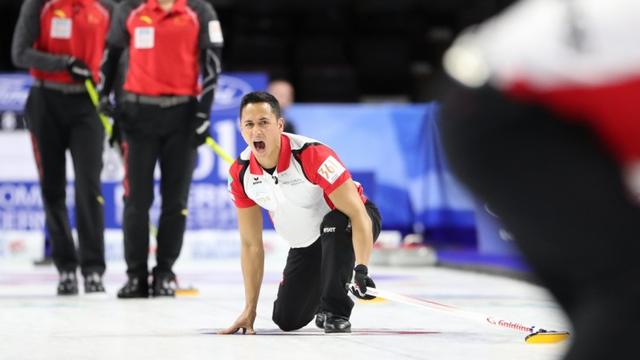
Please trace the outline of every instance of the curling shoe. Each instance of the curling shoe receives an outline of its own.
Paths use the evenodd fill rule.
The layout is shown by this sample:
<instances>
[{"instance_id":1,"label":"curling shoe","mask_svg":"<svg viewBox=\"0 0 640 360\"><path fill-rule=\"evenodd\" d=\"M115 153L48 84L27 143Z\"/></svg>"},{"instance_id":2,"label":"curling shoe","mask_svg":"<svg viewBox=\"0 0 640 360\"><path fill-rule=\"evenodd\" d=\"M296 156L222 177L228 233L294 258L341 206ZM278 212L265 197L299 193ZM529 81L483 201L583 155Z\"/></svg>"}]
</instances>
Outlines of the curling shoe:
<instances>
[{"instance_id":1,"label":"curling shoe","mask_svg":"<svg viewBox=\"0 0 640 360\"><path fill-rule=\"evenodd\" d=\"M78 284L76 275L75 271L71 272L72 271L60 271L59 283L57 289L57 295L74 295L78 294Z\"/></svg>"},{"instance_id":2,"label":"curling shoe","mask_svg":"<svg viewBox=\"0 0 640 360\"><path fill-rule=\"evenodd\" d=\"M149 286L146 277L130 277L125 284L118 292L117 297L122 299L135 298L149 298Z\"/></svg>"},{"instance_id":3,"label":"curling shoe","mask_svg":"<svg viewBox=\"0 0 640 360\"><path fill-rule=\"evenodd\" d=\"M326 313L324 312L320 312L316 314L315 319L315 323L316 327L321 328L319 329L324 329L324 325L326 317Z\"/></svg>"},{"instance_id":4,"label":"curling shoe","mask_svg":"<svg viewBox=\"0 0 640 360\"><path fill-rule=\"evenodd\" d=\"M351 325L348 318L342 316L334 315L326 312L326 317L324 323L324 327L325 333L351 333Z\"/></svg>"},{"instance_id":5,"label":"curling shoe","mask_svg":"<svg viewBox=\"0 0 640 360\"><path fill-rule=\"evenodd\" d=\"M166 274L154 274L151 289L152 287L152 296L157 297L175 297L177 286L175 275L168 273Z\"/></svg>"},{"instance_id":6,"label":"curling shoe","mask_svg":"<svg viewBox=\"0 0 640 360\"><path fill-rule=\"evenodd\" d=\"M84 277L84 288L85 294L96 293L104 293L105 289L103 284L102 277L99 273L90 273Z\"/></svg>"}]
</instances>

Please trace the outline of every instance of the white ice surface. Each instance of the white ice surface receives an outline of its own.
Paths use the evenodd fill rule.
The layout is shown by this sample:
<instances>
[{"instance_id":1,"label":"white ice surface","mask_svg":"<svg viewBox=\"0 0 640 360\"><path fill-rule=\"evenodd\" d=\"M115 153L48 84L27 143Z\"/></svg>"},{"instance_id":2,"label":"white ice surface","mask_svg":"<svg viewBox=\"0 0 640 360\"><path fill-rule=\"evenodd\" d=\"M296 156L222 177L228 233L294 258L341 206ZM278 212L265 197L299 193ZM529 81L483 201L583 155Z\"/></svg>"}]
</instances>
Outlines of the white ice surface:
<instances>
[{"instance_id":1,"label":"white ice surface","mask_svg":"<svg viewBox=\"0 0 640 360\"><path fill-rule=\"evenodd\" d=\"M118 300L115 295L125 279L123 262L110 262L105 277L107 295L83 295L62 298L55 295L57 276L54 267L36 267L24 261L0 261L0 359L40 359L44 360L93 359L305 359L448 359L452 360L511 359L525 360L560 359L566 350L568 342L552 345L525 345L523 333L494 328L429 310L392 302L356 303L351 319L354 333L347 335L326 335L311 323L299 331L284 333L271 321L272 308L285 259L274 256L268 258L256 322L257 336L222 336L214 333L232 324L243 308L244 297L239 260L201 261L178 261L175 269L182 287L193 285L199 290L199 295L162 299ZM531 325L557 330L569 330L567 320L545 290L529 283L501 277L436 267L415 268L371 267L371 272L379 288L439 302Z\"/></svg>"}]
</instances>

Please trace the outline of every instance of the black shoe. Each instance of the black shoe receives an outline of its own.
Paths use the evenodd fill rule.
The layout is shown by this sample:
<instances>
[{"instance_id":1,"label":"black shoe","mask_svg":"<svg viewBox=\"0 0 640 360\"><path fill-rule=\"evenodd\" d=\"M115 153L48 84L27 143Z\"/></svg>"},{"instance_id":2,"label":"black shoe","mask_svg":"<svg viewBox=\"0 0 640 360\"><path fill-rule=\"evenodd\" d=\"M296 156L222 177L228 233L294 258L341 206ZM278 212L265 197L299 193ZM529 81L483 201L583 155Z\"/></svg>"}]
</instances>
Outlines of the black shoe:
<instances>
[{"instance_id":1,"label":"black shoe","mask_svg":"<svg viewBox=\"0 0 640 360\"><path fill-rule=\"evenodd\" d=\"M324 327L325 333L351 333L351 325L347 317L340 316L327 313L326 318L324 322Z\"/></svg>"},{"instance_id":2,"label":"black shoe","mask_svg":"<svg viewBox=\"0 0 640 360\"><path fill-rule=\"evenodd\" d=\"M33 263L36 266L49 266L54 264L53 262L53 258L50 256L46 256L41 259L37 260L34 260Z\"/></svg>"},{"instance_id":3,"label":"black shoe","mask_svg":"<svg viewBox=\"0 0 640 360\"><path fill-rule=\"evenodd\" d=\"M84 277L84 290L86 294L93 293L104 293L105 289L102 280L102 276L98 273L90 273Z\"/></svg>"},{"instance_id":4,"label":"black shoe","mask_svg":"<svg viewBox=\"0 0 640 360\"><path fill-rule=\"evenodd\" d=\"M315 319L315 323L316 327L321 328L319 329L324 329L324 325L326 317L326 313L324 312L320 312L316 314Z\"/></svg>"},{"instance_id":5,"label":"black shoe","mask_svg":"<svg viewBox=\"0 0 640 360\"><path fill-rule=\"evenodd\" d=\"M152 296L157 297L174 297L177 286L175 275L171 274L157 274L153 276L152 287L151 285Z\"/></svg>"},{"instance_id":6,"label":"black shoe","mask_svg":"<svg viewBox=\"0 0 640 360\"><path fill-rule=\"evenodd\" d=\"M73 272L64 271L60 273L59 283L57 289L57 295L74 295L78 294L78 286L77 279L75 271Z\"/></svg>"},{"instance_id":7,"label":"black shoe","mask_svg":"<svg viewBox=\"0 0 640 360\"><path fill-rule=\"evenodd\" d=\"M131 298L149 298L149 286L147 282L147 278L145 277L137 278L139 277L130 277L125 284L118 292L117 297L122 299Z\"/></svg>"}]
</instances>

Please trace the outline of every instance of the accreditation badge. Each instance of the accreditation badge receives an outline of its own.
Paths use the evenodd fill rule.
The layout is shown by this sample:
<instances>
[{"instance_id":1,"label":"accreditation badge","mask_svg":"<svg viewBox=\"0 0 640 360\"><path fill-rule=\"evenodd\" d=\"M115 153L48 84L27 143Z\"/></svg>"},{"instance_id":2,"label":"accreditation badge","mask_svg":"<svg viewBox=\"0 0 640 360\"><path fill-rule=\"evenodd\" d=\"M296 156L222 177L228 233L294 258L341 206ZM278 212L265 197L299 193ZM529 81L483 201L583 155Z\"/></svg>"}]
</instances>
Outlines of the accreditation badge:
<instances>
[{"instance_id":1,"label":"accreditation badge","mask_svg":"<svg viewBox=\"0 0 640 360\"><path fill-rule=\"evenodd\" d=\"M51 23L50 37L53 39L70 39L72 34L72 20L68 18L53 17Z\"/></svg>"},{"instance_id":2,"label":"accreditation badge","mask_svg":"<svg viewBox=\"0 0 640 360\"><path fill-rule=\"evenodd\" d=\"M139 49L153 49L155 42L155 29L152 27L136 27L134 31L134 48Z\"/></svg>"}]
</instances>

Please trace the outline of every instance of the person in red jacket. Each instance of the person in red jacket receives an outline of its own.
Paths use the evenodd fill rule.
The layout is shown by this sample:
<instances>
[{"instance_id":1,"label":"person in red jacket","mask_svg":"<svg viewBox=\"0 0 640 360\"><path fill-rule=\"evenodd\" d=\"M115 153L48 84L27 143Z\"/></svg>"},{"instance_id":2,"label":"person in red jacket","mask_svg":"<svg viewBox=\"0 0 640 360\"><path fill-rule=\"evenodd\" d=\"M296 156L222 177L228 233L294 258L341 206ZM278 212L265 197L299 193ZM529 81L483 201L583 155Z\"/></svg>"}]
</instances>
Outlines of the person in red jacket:
<instances>
[{"instance_id":1,"label":"person in red jacket","mask_svg":"<svg viewBox=\"0 0 640 360\"><path fill-rule=\"evenodd\" d=\"M104 81L101 85L101 109L110 112L109 96L113 90L122 53L126 49L128 55L124 84L114 118L122 134L121 146L125 164L123 230L128 279L118 293L118 298L145 298L149 296L175 296L176 279L172 268L180 253L188 214L187 202L198 146L204 143L210 127L210 114L221 66L223 39L220 23L212 6L203 0L125 0L116 7L107 40L106 56L101 68L104 75ZM154 171L157 162L160 167L162 207L158 225L156 260L150 285L148 264L149 244L149 212L154 196Z\"/></svg>"},{"instance_id":2,"label":"person in red jacket","mask_svg":"<svg viewBox=\"0 0 640 360\"><path fill-rule=\"evenodd\" d=\"M98 73L110 20L111 2L103 0L26 0L21 9L12 44L12 55L15 66L29 68L34 80L28 98L25 110L25 117L30 133L41 185L46 224L52 243L52 257L60 275L57 291L59 295L78 294L76 271L79 264L84 280L84 289L86 293L105 291L102 282L102 276L105 271L103 201L100 183L104 130L84 85L85 80L98 81ZM70 151L75 173L75 201L79 251L77 255L69 223L66 202L66 168L65 153Z\"/></svg>"},{"instance_id":3,"label":"person in red jacket","mask_svg":"<svg viewBox=\"0 0 640 360\"><path fill-rule=\"evenodd\" d=\"M521 1L499 16L460 36L444 56L444 66L452 79L439 123L447 156L453 170L475 195L489 203L515 238L535 274L558 300L575 328L566 359L638 358L640 353L636 344L637 323L640 319L640 261L640 202L636 195L640 186L640 55L636 34L640 31L640 3L632 0L598 1L528 1Z\"/></svg>"}]
</instances>

